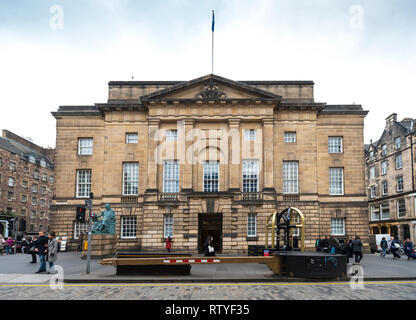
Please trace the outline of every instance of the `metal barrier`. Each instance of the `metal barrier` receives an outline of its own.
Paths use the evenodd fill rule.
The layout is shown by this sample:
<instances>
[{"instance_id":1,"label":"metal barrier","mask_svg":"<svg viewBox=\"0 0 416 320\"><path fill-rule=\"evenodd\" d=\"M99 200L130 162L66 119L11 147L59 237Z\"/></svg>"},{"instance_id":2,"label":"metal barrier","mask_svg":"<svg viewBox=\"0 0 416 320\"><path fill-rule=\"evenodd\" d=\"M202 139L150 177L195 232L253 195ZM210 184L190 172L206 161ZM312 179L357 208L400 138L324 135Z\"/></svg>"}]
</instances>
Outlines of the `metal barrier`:
<instances>
[{"instance_id":1,"label":"metal barrier","mask_svg":"<svg viewBox=\"0 0 416 320\"><path fill-rule=\"evenodd\" d=\"M187 256L179 257L180 256L170 257L167 255L166 257L146 258L108 258L102 260L98 263L102 265L125 266L157 265L171 265L169 266L178 265L201 264L239 263L255 263L266 264L274 274L281 274L281 258L278 256L269 256L247 257L243 256L239 257L191 257Z\"/></svg>"}]
</instances>

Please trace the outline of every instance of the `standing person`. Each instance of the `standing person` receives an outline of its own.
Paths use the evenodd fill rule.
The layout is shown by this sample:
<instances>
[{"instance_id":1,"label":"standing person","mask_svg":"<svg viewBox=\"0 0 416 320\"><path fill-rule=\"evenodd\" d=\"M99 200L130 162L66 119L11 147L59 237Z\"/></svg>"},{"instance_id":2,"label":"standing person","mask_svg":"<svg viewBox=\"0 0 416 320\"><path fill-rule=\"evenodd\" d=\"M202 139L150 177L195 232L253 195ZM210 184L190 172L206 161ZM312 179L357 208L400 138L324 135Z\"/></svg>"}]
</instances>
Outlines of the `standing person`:
<instances>
[{"instance_id":1,"label":"standing person","mask_svg":"<svg viewBox=\"0 0 416 320\"><path fill-rule=\"evenodd\" d=\"M351 242L353 252L355 257L355 263L358 264L359 264L363 257L362 250L362 243L359 236L356 236L354 240L352 240L352 244Z\"/></svg>"},{"instance_id":2,"label":"standing person","mask_svg":"<svg viewBox=\"0 0 416 320\"><path fill-rule=\"evenodd\" d=\"M34 250L38 253L39 257L40 265L39 269L35 273L47 272L46 271L46 266L45 255L47 254L48 238L45 236L43 231L39 231L39 236L36 245L36 249Z\"/></svg>"},{"instance_id":3,"label":"standing person","mask_svg":"<svg viewBox=\"0 0 416 320\"><path fill-rule=\"evenodd\" d=\"M47 258L49 265L49 269L48 274L52 273L56 273L55 269L54 268L54 263L57 259L58 245L59 247L58 242L55 238L55 233L53 232L48 235L49 240L48 241Z\"/></svg>"},{"instance_id":4,"label":"standing person","mask_svg":"<svg viewBox=\"0 0 416 320\"><path fill-rule=\"evenodd\" d=\"M326 235L322 241L321 240L322 244L322 251L327 252L328 254L329 250L329 242L327 237Z\"/></svg>"},{"instance_id":5,"label":"standing person","mask_svg":"<svg viewBox=\"0 0 416 320\"><path fill-rule=\"evenodd\" d=\"M170 253L170 252L172 245L172 240L170 236L168 236L166 240L166 242L165 246L168 252Z\"/></svg>"},{"instance_id":6,"label":"standing person","mask_svg":"<svg viewBox=\"0 0 416 320\"><path fill-rule=\"evenodd\" d=\"M37 241L38 237L36 236L34 236L32 240L31 238L30 245L28 251L28 253L30 253L32 257L32 261L29 263L37 263L36 252L35 250L37 246Z\"/></svg>"},{"instance_id":7,"label":"standing person","mask_svg":"<svg viewBox=\"0 0 416 320\"><path fill-rule=\"evenodd\" d=\"M400 259L401 257L399 253L398 254L398 250L400 247L400 243L396 238L392 236L390 241L389 244L389 248L393 255L393 259L398 258Z\"/></svg>"},{"instance_id":8,"label":"standing person","mask_svg":"<svg viewBox=\"0 0 416 320\"><path fill-rule=\"evenodd\" d=\"M331 255L332 254L336 254L336 251L339 244L337 239L334 236L330 236L329 245Z\"/></svg>"},{"instance_id":9,"label":"standing person","mask_svg":"<svg viewBox=\"0 0 416 320\"><path fill-rule=\"evenodd\" d=\"M344 245L342 249L342 254L347 256L347 264L351 263L350 262L349 259L352 258L353 258L352 246L351 245L351 240L347 239L344 244Z\"/></svg>"},{"instance_id":10,"label":"standing person","mask_svg":"<svg viewBox=\"0 0 416 320\"><path fill-rule=\"evenodd\" d=\"M4 245L5 245L5 241L3 237L4 236L0 234L0 251L1 255L3 255Z\"/></svg>"},{"instance_id":11,"label":"standing person","mask_svg":"<svg viewBox=\"0 0 416 320\"><path fill-rule=\"evenodd\" d=\"M6 241L6 254L8 255L12 253L12 249L14 241L12 238L13 237L8 237L8 239Z\"/></svg>"},{"instance_id":12,"label":"standing person","mask_svg":"<svg viewBox=\"0 0 416 320\"><path fill-rule=\"evenodd\" d=\"M80 232L80 236L79 234L76 250L76 252L81 251L82 253L83 249L83 244L84 236L84 232Z\"/></svg>"},{"instance_id":13,"label":"standing person","mask_svg":"<svg viewBox=\"0 0 416 320\"><path fill-rule=\"evenodd\" d=\"M404 251L408 258L408 260L412 259L416 259L416 255L414 253L413 244L410 240L410 238L406 238L406 240L404 244Z\"/></svg>"},{"instance_id":14,"label":"standing person","mask_svg":"<svg viewBox=\"0 0 416 320\"><path fill-rule=\"evenodd\" d=\"M213 237L209 235L204 244L204 248L205 256L215 256L215 254L213 244Z\"/></svg>"},{"instance_id":15,"label":"standing person","mask_svg":"<svg viewBox=\"0 0 416 320\"><path fill-rule=\"evenodd\" d=\"M321 251L321 247L320 245L321 239L318 237L315 242L315 247L317 252Z\"/></svg>"},{"instance_id":16,"label":"standing person","mask_svg":"<svg viewBox=\"0 0 416 320\"><path fill-rule=\"evenodd\" d=\"M386 258L385 257L388 247L388 243L385 237L384 236L380 242L380 244L382 251L380 254L380 257Z\"/></svg>"}]
</instances>

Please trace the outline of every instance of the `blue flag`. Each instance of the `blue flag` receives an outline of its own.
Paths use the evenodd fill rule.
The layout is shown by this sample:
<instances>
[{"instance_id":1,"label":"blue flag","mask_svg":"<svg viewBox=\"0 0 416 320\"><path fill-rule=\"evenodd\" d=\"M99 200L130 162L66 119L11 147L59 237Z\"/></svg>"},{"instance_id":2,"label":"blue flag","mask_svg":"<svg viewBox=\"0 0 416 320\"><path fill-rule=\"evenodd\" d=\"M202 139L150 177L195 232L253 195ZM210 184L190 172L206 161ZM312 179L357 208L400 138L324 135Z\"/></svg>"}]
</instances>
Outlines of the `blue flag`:
<instances>
[{"instance_id":1,"label":"blue flag","mask_svg":"<svg viewBox=\"0 0 416 320\"><path fill-rule=\"evenodd\" d=\"M212 12L212 32L214 32L215 26L215 18L214 9Z\"/></svg>"}]
</instances>

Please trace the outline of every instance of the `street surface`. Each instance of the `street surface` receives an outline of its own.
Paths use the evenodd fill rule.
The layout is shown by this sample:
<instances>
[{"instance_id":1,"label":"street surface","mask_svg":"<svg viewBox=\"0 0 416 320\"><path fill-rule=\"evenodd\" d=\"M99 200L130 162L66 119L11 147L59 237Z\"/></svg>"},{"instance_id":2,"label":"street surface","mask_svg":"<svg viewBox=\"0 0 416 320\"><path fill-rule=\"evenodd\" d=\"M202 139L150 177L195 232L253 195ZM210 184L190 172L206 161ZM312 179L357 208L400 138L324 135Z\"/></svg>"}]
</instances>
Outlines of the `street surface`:
<instances>
[{"instance_id":1,"label":"street surface","mask_svg":"<svg viewBox=\"0 0 416 320\"><path fill-rule=\"evenodd\" d=\"M361 264L364 271L364 276L373 281L364 281L364 289L352 289L348 282L279 282L265 265L253 264L194 265L189 276L133 276L131 283L113 283L108 281L94 282L98 279L120 279L125 276L115 276L115 268L111 266L104 266L97 264L98 260L93 260L91 264L91 275L85 275L86 261L80 259L80 253L70 252L59 254L57 264L63 267L65 279L72 278L84 279L89 278L89 283L64 283L62 289L52 288L48 285L52 275L44 274L34 275L40 264L30 264L31 256L23 254L0 256L0 293L1 299L8 300L20 299L27 300L82 300L86 299L111 300L255 300L350 300L361 299L368 300L377 299L412 300L416 299L416 261L409 261L404 257L399 260L394 260L389 256L383 260L376 254L366 254ZM187 279L209 279L213 281L208 283L187 282ZM155 282L149 283L138 283L149 279ZM179 279L179 282L169 283L169 281ZM215 283L216 279L222 279L222 282ZM157 282L160 280L168 281L164 283ZM246 280L253 282L241 283Z\"/></svg>"},{"instance_id":2,"label":"street surface","mask_svg":"<svg viewBox=\"0 0 416 320\"><path fill-rule=\"evenodd\" d=\"M390 282L370 283L364 283L364 289L351 289L348 283L327 283L321 284L313 283L301 284L295 283L229 284L147 284L90 284L64 285L63 289L52 289L47 285L43 286L37 285L1 285L0 290L1 299L10 300L19 299L28 300L141 300L332 300L412 300L416 299L416 281L405 281L401 283Z\"/></svg>"}]
</instances>

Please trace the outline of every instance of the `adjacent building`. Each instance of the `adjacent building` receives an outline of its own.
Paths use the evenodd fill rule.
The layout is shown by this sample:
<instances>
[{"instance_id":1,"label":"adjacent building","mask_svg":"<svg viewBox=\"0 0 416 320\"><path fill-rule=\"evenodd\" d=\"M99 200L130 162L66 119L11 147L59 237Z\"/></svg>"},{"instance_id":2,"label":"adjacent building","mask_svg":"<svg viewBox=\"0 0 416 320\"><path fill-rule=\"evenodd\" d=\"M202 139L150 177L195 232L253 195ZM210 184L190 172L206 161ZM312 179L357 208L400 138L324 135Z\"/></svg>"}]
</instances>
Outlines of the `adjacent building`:
<instances>
[{"instance_id":1,"label":"adjacent building","mask_svg":"<svg viewBox=\"0 0 416 320\"><path fill-rule=\"evenodd\" d=\"M8 226L10 219L17 218L16 229L21 236L25 232L37 232L42 230L47 232L49 224L49 212L52 200L55 181L53 161L54 149L45 149L7 130L3 130L0 140L0 233L4 236L9 235Z\"/></svg>"},{"instance_id":2,"label":"adjacent building","mask_svg":"<svg viewBox=\"0 0 416 320\"><path fill-rule=\"evenodd\" d=\"M341 240L359 235L368 247L368 224L363 133L364 119L367 113L360 105L329 105L314 100L314 83L310 81L235 81L211 74L191 81L113 81L109 83L108 102L85 106L61 106L53 115L56 119L56 153L55 158L56 190L52 208L50 229L59 235L69 237L69 247L74 247L80 233L87 230L87 225L76 221L76 208L93 194L93 208L97 214L107 202L115 210L117 219L117 244L119 249L132 249L146 251L163 251L166 236L173 237L173 250L197 253L203 251L203 244L208 235L213 236L217 252L235 254L246 253L249 245L264 245L266 220L276 210L280 211L291 205L302 210L306 218L305 237L307 250L314 250L315 238L325 235L334 235ZM299 235L300 230L295 229L293 235Z\"/></svg>"},{"instance_id":3,"label":"adjacent building","mask_svg":"<svg viewBox=\"0 0 416 320\"><path fill-rule=\"evenodd\" d=\"M415 180L416 152L415 127L416 119L406 118L397 122L397 114L394 113L386 119L386 125L380 139L365 146L366 160L366 173L368 192L370 231L373 234L390 234L398 237L401 241L409 237L414 241L416 240L416 218L415 214L416 200Z\"/></svg>"}]
</instances>

